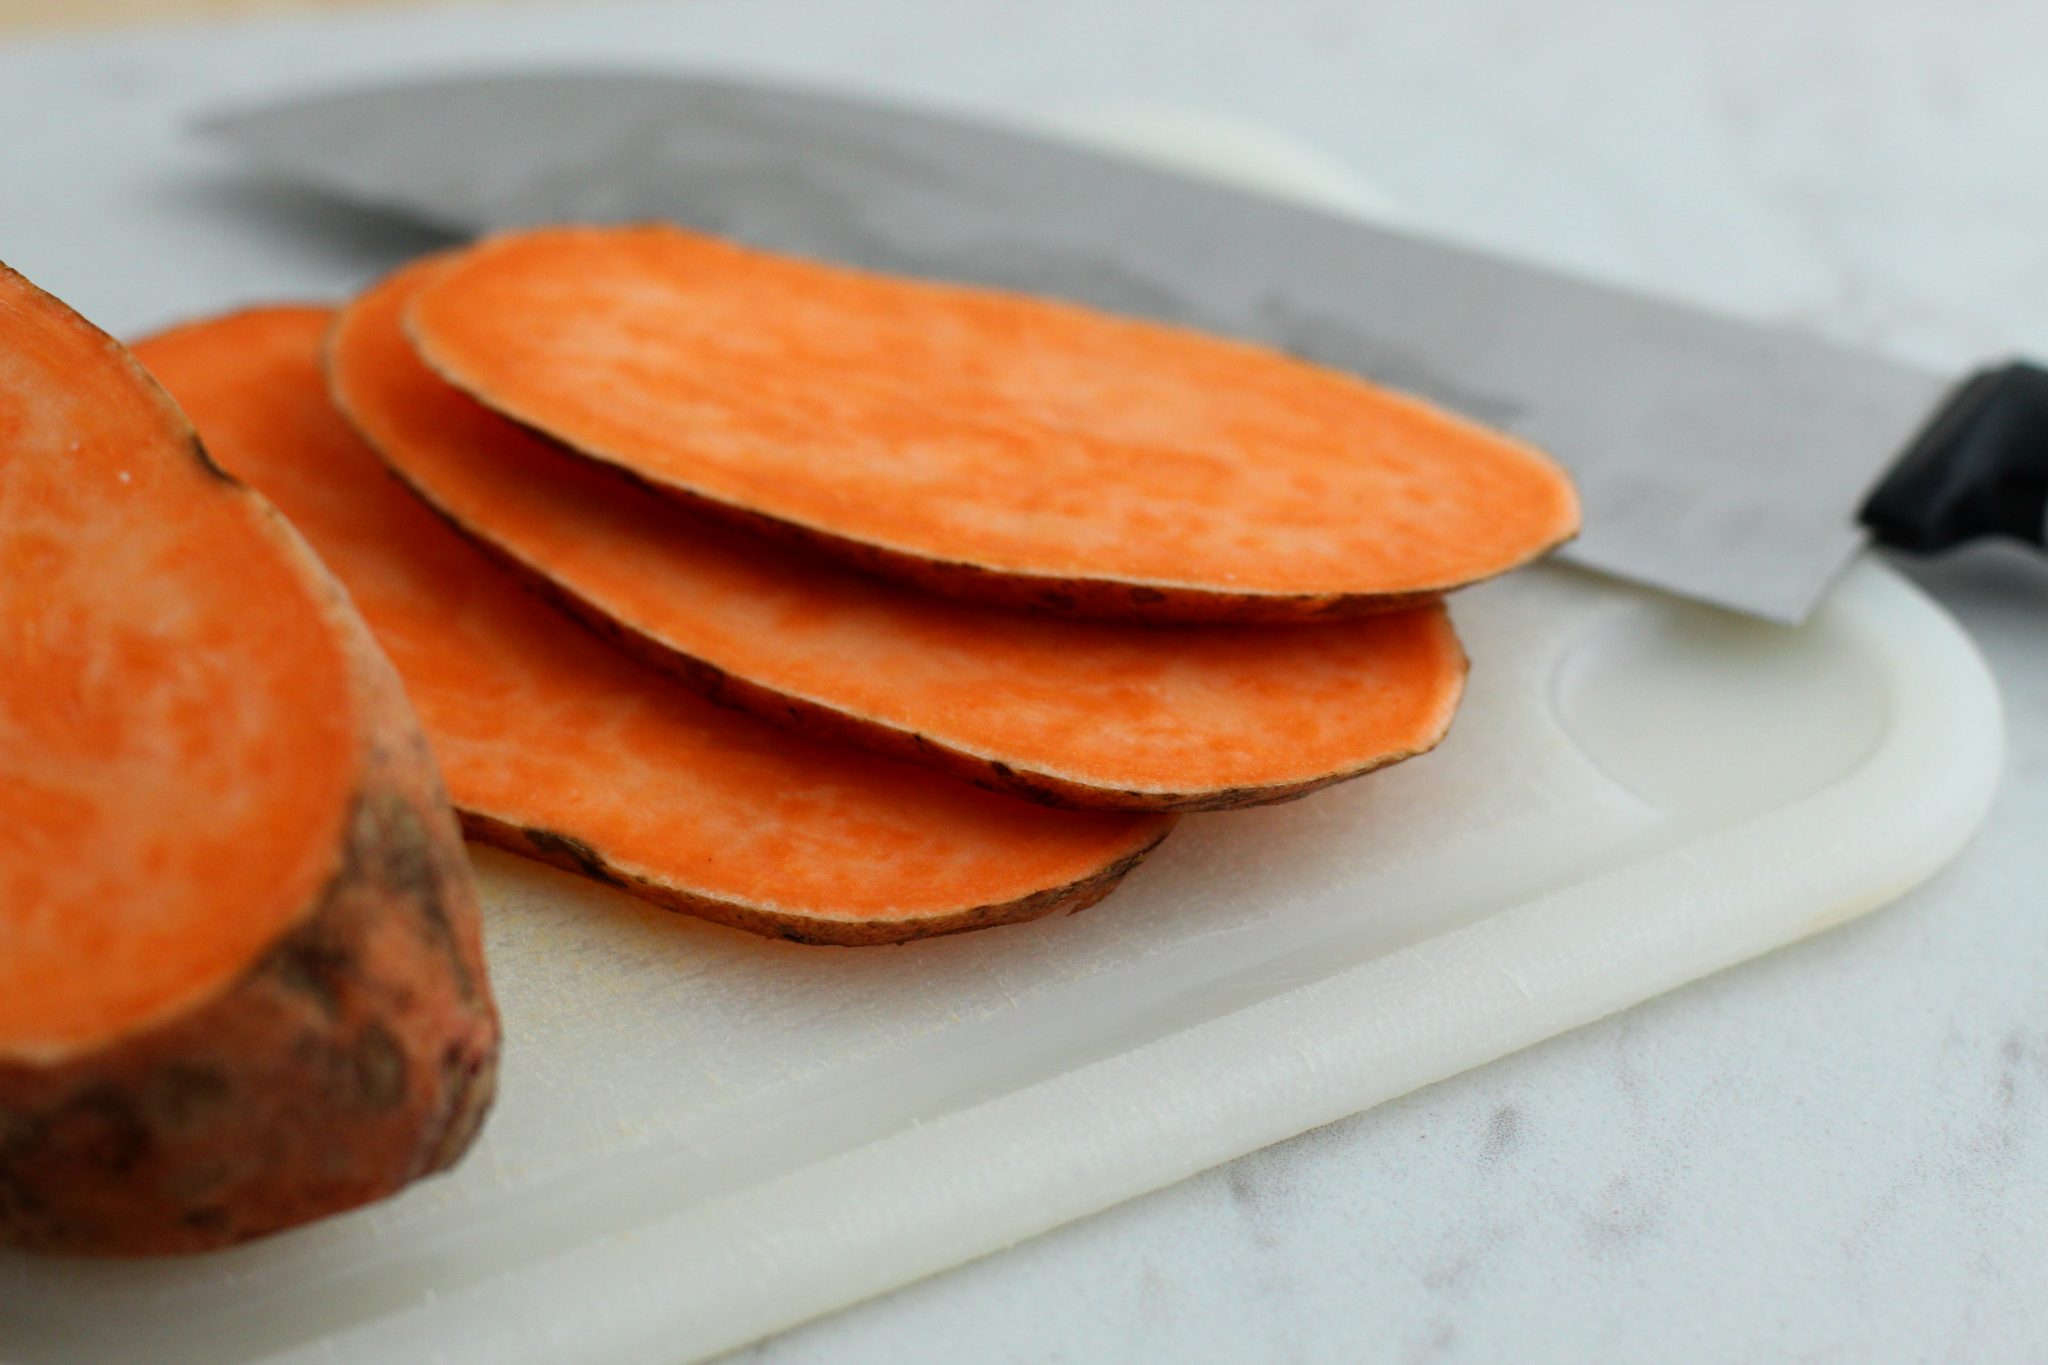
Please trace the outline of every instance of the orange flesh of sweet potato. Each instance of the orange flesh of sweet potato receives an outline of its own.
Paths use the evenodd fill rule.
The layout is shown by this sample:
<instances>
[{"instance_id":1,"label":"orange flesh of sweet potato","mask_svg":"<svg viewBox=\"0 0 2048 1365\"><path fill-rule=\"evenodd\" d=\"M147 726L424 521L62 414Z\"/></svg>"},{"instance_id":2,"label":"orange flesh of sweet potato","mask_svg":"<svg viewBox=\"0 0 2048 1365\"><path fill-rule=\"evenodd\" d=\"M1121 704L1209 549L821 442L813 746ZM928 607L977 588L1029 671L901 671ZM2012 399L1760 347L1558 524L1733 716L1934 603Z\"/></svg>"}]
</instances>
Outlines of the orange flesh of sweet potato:
<instances>
[{"instance_id":1,"label":"orange flesh of sweet potato","mask_svg":"<svg viewBox=\"0 0 2048 1365\"><path fill-rule=\"evenodd\" d=\"M473 836L618 884L659 903L759 933L828 944L885 942L994 924L1093 903L1169 830L1170 818L1054 811L988 794L897 762L787 734L705 701L629 658L531 597L395 482L328 400L320 364L326 309L259 309L175 330L145 345L148 361L193 414L221 463L271 496L333 564L404 677L442 764L455 802Z\"/></svg>"},{"instance_id":2,"label":"orange flesh of sweet potato","mask_svg":"<svg viewBox=\"0 0 2048 1365\"><path fill-rule=\"evenodd\" d=\"M226 1244L383 1196L460 1155L489 1101L496 1042L467 864L428 753L396 680L339 589L270 506L212 465L179 411L120 346L14 273L0 268L0 858L0 1242L85 1254L184 1251Z\"/></svg>"},{"instance_id":3,"label":"orange flesh of sweet potato","mask_svg":"<svg viewBox=\"0 0 2048 1365\"><path fill-rule=\"evenodd\" d=\"M627 646L716 698L774 719L889 751L975 782L1059 805L1141 809L1215 809L1284 799L1430 748L1445 732L1461 694L1465 661L1441 604L1282 631L1239 626L1143 629L994 611L884 584L817 556L688 517L664 499L570 455L453 389L420 362L401 331L402 310L436 268L432 261L408 268L346 308L329 352L337 401L400 476L446 516Z\"/></svg>"},{"instance_id":4,"label":"orange flesh of sweet potato","mask_svg":"<svg viewBox=\"0 0 2048 1365\"><path fill-rule=\"evenodd\" d=\"M492 407L703 508L824 547L871 570L956 596L1060 612L1148 620L1293 620L1373 610L1435 594L1521 565L1576 533L1579 507L1568 477L1538 451L1405 396L1252 345L1002 292L897 279L756 251L674 227L546 228L498 237L467 252L411 304L407 326L430 366Z\"/></svg>"}]
</instances>

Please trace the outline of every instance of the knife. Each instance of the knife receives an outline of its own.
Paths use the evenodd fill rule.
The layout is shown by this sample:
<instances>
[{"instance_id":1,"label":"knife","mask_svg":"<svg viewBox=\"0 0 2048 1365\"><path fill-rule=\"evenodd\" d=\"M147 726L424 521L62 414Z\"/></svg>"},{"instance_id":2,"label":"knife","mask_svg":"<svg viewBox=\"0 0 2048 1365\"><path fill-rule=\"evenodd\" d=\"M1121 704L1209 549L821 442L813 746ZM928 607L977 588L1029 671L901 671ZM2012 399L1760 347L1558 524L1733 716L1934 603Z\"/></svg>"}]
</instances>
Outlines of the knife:
<instances>
[{"instance_id":1,"label":"knife","mask_svg":"<svg viewBox=\"0 0 2048 1365\"><path fill-rule=\"evenodd\" d=\"M1868 540L1925 552L1978 536L2048 537L2048 370L2015 360L1958 382L1805 336L1727 319L1200 178L987 124L850 97L731 80L648 73L591 71L473 76L342 92L210 117L199 129L267 173L465 235L543 222L669 219L766 247L885 271L1011 287L1256 340L1424 397L1538 444L1565 462L1581 487L1586 529L1563 553L1578 564L1767 619L1798 622Z\"/></svg>"}]
</instances>

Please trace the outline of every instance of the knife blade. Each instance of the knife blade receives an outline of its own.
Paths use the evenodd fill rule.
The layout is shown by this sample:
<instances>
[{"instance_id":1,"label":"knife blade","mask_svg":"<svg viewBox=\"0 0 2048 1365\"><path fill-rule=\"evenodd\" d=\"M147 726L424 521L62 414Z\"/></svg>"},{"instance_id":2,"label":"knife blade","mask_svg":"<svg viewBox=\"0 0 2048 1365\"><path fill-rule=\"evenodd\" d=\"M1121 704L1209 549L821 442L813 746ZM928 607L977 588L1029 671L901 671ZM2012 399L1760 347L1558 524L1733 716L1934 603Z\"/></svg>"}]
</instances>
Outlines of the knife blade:
<instances>
[{"instance_id":1,"label":"knife blade","mask_svg":"<svg viewBox=\"0 0 2048 1365\"><path fill-rule=\"evenodd\" d=\"M209 117L199 129L266 172L463 234L548 222L668 219L765 247L893 272L1011 287L1256 340L1424 397L1540 445L1565 462L1581 487L1586 529L1563 553L1577 564L1771 620L1799 621L1870 536L1856 509L1893 464L1918 470L1904 522L1951 463L1929 440L1953 438L1959 413L1932 420L1951 380L1816 339L1724 318L1329 212L989 124L839 95L705 77L593 71L474 76L347 91ZM2048 395L2048 375L2034 370L1974 390L1978 408Z\"/></svg>"}]
</instances>

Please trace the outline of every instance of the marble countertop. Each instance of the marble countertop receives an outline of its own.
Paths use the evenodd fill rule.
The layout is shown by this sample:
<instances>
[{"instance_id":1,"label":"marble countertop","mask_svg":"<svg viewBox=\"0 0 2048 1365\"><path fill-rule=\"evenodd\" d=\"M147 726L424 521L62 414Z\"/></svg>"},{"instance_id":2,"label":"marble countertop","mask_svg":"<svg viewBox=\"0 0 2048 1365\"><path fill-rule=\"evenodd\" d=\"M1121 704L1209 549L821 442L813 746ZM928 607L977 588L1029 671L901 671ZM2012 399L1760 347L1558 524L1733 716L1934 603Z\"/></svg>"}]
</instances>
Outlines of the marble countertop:
<instances>
[{"instance_id":1,"label":"marble countertop","mask_svg":"<svg viewBox=\"0 0 2048 1365\"><path fill-rule=\"evenodd\" d=\"M2008 703L2010 771L1986 829L1953 867L1904 900L1848 927L740 1353L764 1365L944 1358L1006 1361L2030 1360L2048 1357L2048 912L2048 564L1995 546L1910 571L1966 624L1991 661ZM695 0L591 14L562 59L727 60L796 77L852 82L1015 116L1107 104L1206 107L1315 144L1368 178L1418 227L1947 368L2019 350L2048 356L2047 8L2027 0L1823 0L1769 7L1713 0L1362 6L1351 0L1040 0L1028 6L952 0ZM516 32L456 11L417 19L420 54L524 52ZM38 242L57 243L61 210L8 200L0 248L33 276ZM106 315L131 261L67 290L85 311L122 330L166 320ZM229 86L260 85L261 45L221 33L217 61ZM100 39L112 96L151 78L117 41ZM216 303L222 280L191 281L193 310ZM259 261L236 293L262 294Z\"/></svg>"}]
</instances>

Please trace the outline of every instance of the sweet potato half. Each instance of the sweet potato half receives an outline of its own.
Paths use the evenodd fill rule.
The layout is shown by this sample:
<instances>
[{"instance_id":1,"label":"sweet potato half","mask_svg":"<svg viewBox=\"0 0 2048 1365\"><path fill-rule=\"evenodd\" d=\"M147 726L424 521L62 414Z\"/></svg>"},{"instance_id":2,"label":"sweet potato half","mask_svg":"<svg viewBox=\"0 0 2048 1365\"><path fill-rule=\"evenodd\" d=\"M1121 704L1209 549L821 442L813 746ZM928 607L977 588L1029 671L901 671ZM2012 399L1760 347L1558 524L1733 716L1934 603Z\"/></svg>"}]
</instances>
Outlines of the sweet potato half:
<instances>
[{"instance_id":1,"label":"sweet potato half","mask_svg":"<svg viewBox=\"0 0 2048 1365\"><path fill-rule=\"evenodd\" d=\"M1413 602L1522 565L1576 533L1578 501L1564 472L1536 450L1409 397L1257 346L1026 296L889 277L757 251L675 227L549 228L499 236L470 250L412 301L406 325L429 365L488 405L704 510L829 551L873 572L961 598L1061 613L1146 621L1294 621L1350 615Z\"/></svg>"},{"instance_id":2,"label":"sweet potato half","mask_svg":"<svg viewBox=\"0 0 2048 1365\"><path fill-rule=\"evenodd\" d=\"M711 697L781 723L901 756L987 787L1071 807L1171 810L1220 809L1286 799L1428 749L1445 733L1461 694L1465 661L1441 604L1282 631L1239 626L1145 629L997 611L883 583L802 548L779 545L692 516L644 488L570 455L442 382L412 351L401 328L402 312L437 267L431 261L409 267L346 308L329 351L336 400L395 471L453 524L494 550L533 584L631 650Z\"/></svg>"},{"instance_id":3,"label":"sweet potato half","mask_svg":"<svg viewBox=\"0 0 2048 1365\"><path fill-rule=\"evenodd\" d=\"M320 361L329 310L288 306L253 310L168 332L140 349L189 410L225 466L270 495L334 566L405 679L471 836L620 886L658 904L757 933L813 943L875 944L1000 924L1093 904L1167 833L1171 818L1055 811L979 791L908 765L791 735L712 704L638 663L538 601L402 489L328 399Z\"/></svg>"},{"instance_id":4,"label":"sweet potato half","mask_svg":"<svg viewBox=\"0 0 2048 1365\"><path fill-rule=\"evenodd\" d=\"M462 1154L490 1101L497 1038L467 863L427 748L397 681L339 588L269 504L214 466L176 407L119 345L13 272L0 268L0 933L0 1242L74 1254L193 1251L239 1241L387 1195Z\"/></svg>"}]
</instances>

